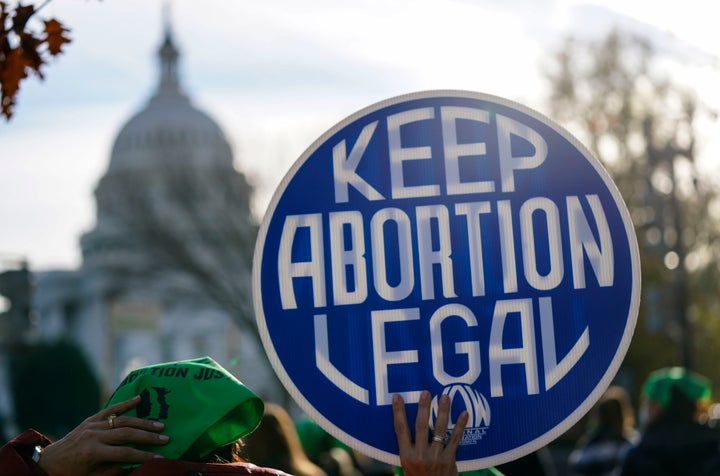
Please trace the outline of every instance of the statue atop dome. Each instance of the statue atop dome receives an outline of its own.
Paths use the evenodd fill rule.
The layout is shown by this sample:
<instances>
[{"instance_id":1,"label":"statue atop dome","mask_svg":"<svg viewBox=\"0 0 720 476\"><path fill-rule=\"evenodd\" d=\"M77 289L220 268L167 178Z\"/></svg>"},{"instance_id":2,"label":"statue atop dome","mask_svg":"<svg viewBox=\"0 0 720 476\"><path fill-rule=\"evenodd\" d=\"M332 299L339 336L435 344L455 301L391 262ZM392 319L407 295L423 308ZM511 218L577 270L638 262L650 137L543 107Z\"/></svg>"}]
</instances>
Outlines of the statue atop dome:
<instances>
[{"instance_id":1,"label":"statue atop dome","mask_svg":"<svg viewBox=\"0 0 720 476\"><path fill-rule=\"evenodd\" d=\"M160 80L158 88L158 94L172 93L176 94L181 92L179 79L178 62L179 52L173 40L172 30L170 16L169 7L166 3L163 8L163 18L164 40L158 52L161 64L161 69Z\"/></svg>"}]
</instances>

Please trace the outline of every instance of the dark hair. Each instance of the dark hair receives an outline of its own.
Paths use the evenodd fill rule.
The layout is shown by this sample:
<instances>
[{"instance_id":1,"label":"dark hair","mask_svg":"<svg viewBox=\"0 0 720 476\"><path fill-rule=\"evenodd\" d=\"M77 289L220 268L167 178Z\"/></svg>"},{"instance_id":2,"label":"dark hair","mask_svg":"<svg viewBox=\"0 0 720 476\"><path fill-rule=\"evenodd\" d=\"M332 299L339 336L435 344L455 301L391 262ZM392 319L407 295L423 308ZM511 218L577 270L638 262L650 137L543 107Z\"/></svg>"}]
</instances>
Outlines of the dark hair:
<instances>
[{"instance_id":1,"label":"dark hair","mask_svg":"<svg viewBox=\"0 0 720 476\"><path fill-rule=\"evenodd\" d=\"M324 471L310 461L303 449L295 426L288 412L283 407L266 401L264 414L258 428L244 438L243 456L248 461L259 466L274 468L296 476L317 476L324 475Z\"/></svg>"},{"instance_id":2,"label":"dark hair","mask_svg":"<svg viewBox=\"0 0 720 476\"><path fill-rule=\"evenodd\" d=\"M691 399L681 390L675 384L671 388L671 395L667 405L662 411L655 422L651 422L648 426L654 426L655 424L668 423L675 423L690 422L695 419L697 408L696 403Z\"/></svg>"},{"instance_id":3,"label":"dark hair","mask_svg":"<svg viewBox=\"0 0 720 476\"><path fill-rule=\"evenodd\" d=\"M245 461L242 456L242 452L243 444L242 440L236 440L236 441L224 446L218 447L210 454L200 461L204 463L230 463L234 462Z\"/></svg>"},{"instance_id":4,"label":"dark hair","mask_svg":"<svg viewBox=\"0 0 720 476\"><path fill-rule=\"evenodd\" d=\"M610 398L600 401L597 407L597 413L599 422L607 427L614 435L623 436L625 431L625 417L622 406L620 401Z\"/></svg>"}]
</instances>

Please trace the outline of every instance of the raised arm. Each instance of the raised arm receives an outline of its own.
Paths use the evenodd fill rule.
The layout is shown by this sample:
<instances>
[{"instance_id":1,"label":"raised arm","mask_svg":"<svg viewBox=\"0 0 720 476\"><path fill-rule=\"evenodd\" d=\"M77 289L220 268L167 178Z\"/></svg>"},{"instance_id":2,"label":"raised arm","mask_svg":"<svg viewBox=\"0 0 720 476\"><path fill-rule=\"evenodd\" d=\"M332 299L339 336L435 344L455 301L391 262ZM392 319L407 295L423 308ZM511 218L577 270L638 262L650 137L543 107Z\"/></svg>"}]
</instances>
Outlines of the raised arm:
<instances>
[{"instance_id":1,"label":"raised arm","mask_svg":"<svg viewBox=\"0 0 720 476\"><path fill-rule=\"evenodd\" d=\"M429 424L431 400L430 392L423 391L418 403L418 411L415 424L415 435L414 442L408 425L404 401L399 394L394 395L392 404L394 420L394 427L398 442L402 469L405 476L457 476L456 451L468 420L468 412L462 412L456 422L450 437L446 440L446 434L449 422L450 406L450 398L446 395L442 395L439 400L438 413L432 438L429 437Z\"/></svg>"},{"instance_id":2,"label":"raised arm","mask_svg":"<svg viewBox=\"0 0 720 476\"><path fill-rule=\"evenodd\" d=\"M165 427L161 422L126 416L122 414L140 403L140 396L133 398L108 407L89 417L64 437L56 442L45 447L40 456L38 464L42 470L50 476L105 476L122 474L122 463L141 463L156 456L154 453L140 450L127 445L145 444L162 445L168 441L168 436L157 433Z\"/></svg>"}]
</instances>

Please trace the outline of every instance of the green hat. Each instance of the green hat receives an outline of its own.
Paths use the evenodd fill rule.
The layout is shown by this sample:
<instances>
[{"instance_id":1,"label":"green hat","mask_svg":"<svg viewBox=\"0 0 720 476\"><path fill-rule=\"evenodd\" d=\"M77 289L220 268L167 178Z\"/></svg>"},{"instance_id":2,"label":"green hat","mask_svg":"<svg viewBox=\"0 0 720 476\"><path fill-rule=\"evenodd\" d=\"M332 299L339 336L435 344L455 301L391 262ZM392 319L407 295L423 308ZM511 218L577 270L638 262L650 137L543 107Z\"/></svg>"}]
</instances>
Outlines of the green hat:
<instances>
[{"instance_id":1,"label":"green hat","mask_svg":"<svg viewBox=\"0 0 720 476\"><path fill-rule=\"evenodd\" d=\"M312 420L308 418L302 418L296 424L296 429L303 448L310 459L314 461L318 460L321 453L333 448L339 448L349 450L348 446L341 442L325 431L322 427Z\"/></svg>"},{"instance_id":2,"label":"green hat","mask_svg":"<svg viewBox=\"0 0 720 476\"><path fill-rule=\"evenodd\" d=\"M108 401L105 407L140 395L142 400L137 406L129 410L126 415L161 421L166 425L162 432L170 437L169 442L161 446L143 446L144 450L155 452L167 458L196 461L213 452L216 448L229 444L253 431L259 424L264 411L264 405L261 399L211 358L205 358L158 364L134 370L123 380Z\"/></svg>"},{"instance_id":3,"label":"green hat","mask_svg":"<svg viewBox=\"0 0 720 476\"><path fill-rule=\"evenodd\" d=\"M711 383L706 377L681 367L671 367L657 370L651 373L648 377L643 387L643 395L649 399L656 401L664 408L668 406L672 393L672 388L676 387L690 400L697 403L709 403L711 396Z\"/></svg>"}]
</instances>

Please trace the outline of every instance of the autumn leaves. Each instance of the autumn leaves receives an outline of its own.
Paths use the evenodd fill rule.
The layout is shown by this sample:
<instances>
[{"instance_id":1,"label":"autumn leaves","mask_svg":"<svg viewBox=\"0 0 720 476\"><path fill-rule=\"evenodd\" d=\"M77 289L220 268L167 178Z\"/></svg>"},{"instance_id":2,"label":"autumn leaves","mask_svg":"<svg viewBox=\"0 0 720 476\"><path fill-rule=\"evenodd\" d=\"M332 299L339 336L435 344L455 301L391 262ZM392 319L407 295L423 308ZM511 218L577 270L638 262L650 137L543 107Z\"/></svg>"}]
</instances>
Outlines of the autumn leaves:
<instances>
[{"instance_id":1,"label":"autumn leaves","mask_svg":"<svg viewBox=\"0 0 720 476\"><path fill-rule=\"evenodd\" d=\"M41 68L52 57L62 52L62 46L72 40L66 35L69 31L57 19L41 20L42 26L32 27L30 20L48 1L36 8L32 5L22 5L10 6L4 1L0 1L0 114L7 119L11 118L21 81L33 73L42 79L44 78Z\"/></svg>"}]
</instances>

